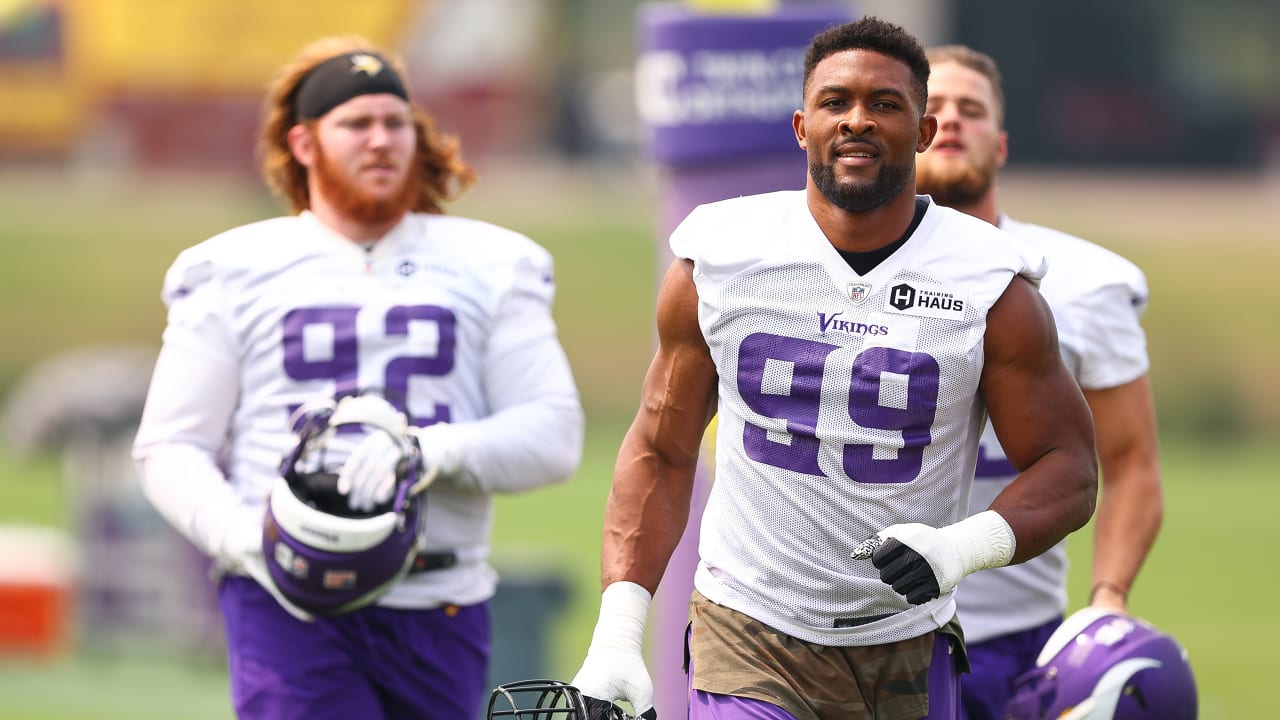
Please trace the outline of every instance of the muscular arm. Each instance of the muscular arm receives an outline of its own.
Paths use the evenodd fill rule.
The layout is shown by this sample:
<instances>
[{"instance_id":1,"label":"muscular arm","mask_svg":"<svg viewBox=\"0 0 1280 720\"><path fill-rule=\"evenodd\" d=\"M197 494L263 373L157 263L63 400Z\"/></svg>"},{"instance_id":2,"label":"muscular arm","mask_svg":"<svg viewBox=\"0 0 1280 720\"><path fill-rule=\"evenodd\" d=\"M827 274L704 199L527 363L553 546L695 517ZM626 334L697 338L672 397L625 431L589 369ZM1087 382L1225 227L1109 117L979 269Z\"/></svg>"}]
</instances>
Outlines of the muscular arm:
<instances>
[{"instance_id":1,"label":"muscular arm","mask_svg":"<svg viewBox=\"0 0 1280 720\"><path fill-rule=\"evenodd\" d=\"M692 277L692 262L677 259L669 268L659 293L657 306L658 348L644 381L639 410L622 443L616 463L612 489L606 507L602 553L602 582L605 587L616 581L631 581L655 593L670 557L682 535L688 516L701 437L715 410L717 372L697 322L698 299Z\"/></svg>"},{"instance_id":2,"label":"muscular arm","mask_svg":"<svg viewBox=\"0 0 1280 720\"><path fill-rule=\"evenodd\" d=\"M1095 548L1092 578L1094 589L1091 604L1122 610L1126 609L1126 594L1132 586L1140 568L1154 542L1162 521L1163 505L1155 416L1148 377L1144 375L1130 383L1103 390L1086 390L1084 394L1092 412L1097 431L1097 444L1102 476L1101 494L1095 521Z\"/></svg>"},{"instance_id":3,"label":"muscular arm","mask_svg":"<svg viewBox=\"0 0 1280 720\"><path fill-rule=\"evenodd\" d=\"M997 511L1014 531L1017 546L1011 563L1023 562L1044 552L1070 533L1087 523L1096 504L1097 466L1091 414L1078 385L1062 362L1052 315L1038 291L1024 277L1017 276L989 312L984 347L986 358L979 389L989 409L990 419L1008 459L1020 471L1018 477L992 502L991 509Z\"/></svg>"}]
</instances>

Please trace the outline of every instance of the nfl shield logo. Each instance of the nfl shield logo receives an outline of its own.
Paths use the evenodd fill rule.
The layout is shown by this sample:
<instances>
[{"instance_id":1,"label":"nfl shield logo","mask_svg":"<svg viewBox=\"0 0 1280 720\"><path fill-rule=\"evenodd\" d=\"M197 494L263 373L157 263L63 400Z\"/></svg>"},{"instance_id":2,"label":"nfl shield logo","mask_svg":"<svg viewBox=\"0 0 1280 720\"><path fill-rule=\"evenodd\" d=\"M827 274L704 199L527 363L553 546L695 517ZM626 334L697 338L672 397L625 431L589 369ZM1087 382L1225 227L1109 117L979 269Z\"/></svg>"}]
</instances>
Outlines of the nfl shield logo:
<instances>
[{"instance_id":1,"label":"nfl shield logo","mask_svg":"<svg viewBox=\"0 0 1280 720\"><path fill-rule=\"evenodd\" d=\"M852 282L847 285L848 294L851 300L856 304L861 304L868 296L872 287L870 283L860 282Z\"/></svg>"}]
</instances>

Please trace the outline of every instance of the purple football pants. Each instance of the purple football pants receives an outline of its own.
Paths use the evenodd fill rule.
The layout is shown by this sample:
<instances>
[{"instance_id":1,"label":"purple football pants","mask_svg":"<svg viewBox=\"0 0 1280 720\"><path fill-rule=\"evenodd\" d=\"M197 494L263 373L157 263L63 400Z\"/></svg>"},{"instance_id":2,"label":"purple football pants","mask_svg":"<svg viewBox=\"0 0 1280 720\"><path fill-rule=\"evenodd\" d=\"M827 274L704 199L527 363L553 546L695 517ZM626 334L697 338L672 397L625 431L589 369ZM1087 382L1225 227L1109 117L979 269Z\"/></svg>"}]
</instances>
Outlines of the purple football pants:
<instances>
[{"instance_id":1,"label":"purple football pants","mask_svg":"<svg viewBox=\"0 0 1280 720\"><path fill-rule=\"evenodd\" d=\"M773 704L755 699L706 692L692 688L692 666L687 677L690 703L689 720L796 720L792 714ZM950 638L938 632L935 636L935 643L929 673L929 713L922 720L955 720L959 719L959 675L949 650Z\"/></svg>"},{"instance_id":2,"label":"purple football pants","mask_svg":"<svg viewBox=\"0 0 1280 720\"><path fill-rule=\"evenodd\" d=\"M480 716L487 694L487 673L491 636L488 602L466 607L446 606L429 610L401 610L372 606L333 618L321 618L308 624L291 617L256 581L228 575L219 586L219 600L225 621L232 700L237 717L246 720L295 718L385 720L416 717L425 720L469 720Z\"/></svg>"},{"instance_id":3,"label":"purple football pants","mask_svg":"<svg viewBox=\"0 0 1280 720\"><path fill-rule=\"evenodd\" d=\"M1034 667L1035 661L1045 643L1061 622L1060 618L1041 626L1022 632L1014 633L967 646L972 671L961 680L961 720L1003 720L1006 706L1012 695L1014 682L1016 678Z\"/></svg>"}]
</instances>

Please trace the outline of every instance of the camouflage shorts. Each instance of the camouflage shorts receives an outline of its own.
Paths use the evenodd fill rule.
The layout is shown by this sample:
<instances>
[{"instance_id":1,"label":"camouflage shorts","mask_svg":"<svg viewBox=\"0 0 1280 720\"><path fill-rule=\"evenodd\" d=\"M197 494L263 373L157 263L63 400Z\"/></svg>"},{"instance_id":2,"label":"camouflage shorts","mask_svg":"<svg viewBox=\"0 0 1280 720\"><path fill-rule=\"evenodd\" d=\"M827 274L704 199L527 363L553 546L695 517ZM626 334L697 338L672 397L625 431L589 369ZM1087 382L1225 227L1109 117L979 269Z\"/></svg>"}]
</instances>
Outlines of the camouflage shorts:
<instances>
[{"instance_id":1,"label":"camouflage shorts","mask_svg":"<svg viewBox=\"0 0 1280 720\"><path fill-rule=\"evenodd\" d=\"M928 676L935 643L935 633L883 645L842 647L813 644L783 634L739 612L712 603L695 590L690 606L691 630L686 656L693 669L692 688L708 692L757 699L779 706L800 720L836 718L852 720L907 720L925 717L929 704ZM954 645L963 645L950 627L946 629ZM963 668L963 655L955 659Z\"/></svg>"}]
</instances>

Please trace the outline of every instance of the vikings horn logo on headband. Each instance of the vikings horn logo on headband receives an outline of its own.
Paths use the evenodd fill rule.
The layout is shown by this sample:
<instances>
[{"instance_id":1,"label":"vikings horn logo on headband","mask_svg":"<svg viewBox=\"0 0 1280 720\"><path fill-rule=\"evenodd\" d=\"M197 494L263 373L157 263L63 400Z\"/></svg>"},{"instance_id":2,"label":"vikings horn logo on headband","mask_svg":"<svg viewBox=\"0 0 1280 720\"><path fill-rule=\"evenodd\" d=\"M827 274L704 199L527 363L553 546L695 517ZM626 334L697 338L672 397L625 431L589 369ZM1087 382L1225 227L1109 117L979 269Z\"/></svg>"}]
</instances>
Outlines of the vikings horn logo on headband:
<instances>
[{"instance_id":1,"label":"vikings horn logo on headband","mask_svg":"<svg viewBox=\"0 0 1280 720\"><path fill-rule=\"evenodd\" d=\"M382 61L375 56L365 53L361 53L351 56L351 74L362 73L372 78L382 71L384 65Z\"/></svg>"},{"instance_id":2,"label":"vikings horn logo on headband","mask_svg":"<svg viewBox=\"0 0 1280 720\"><path fill-rule=\"evenodd\" d=\"M317 65L300 82L296 92L295 109L295 118L300 121L317 119L344 102L361 95L386 93L395 95L407 101L409 96L403 80L384 58L370 52L353 52L336 56Z\"/></svg>"}]
</instances>

